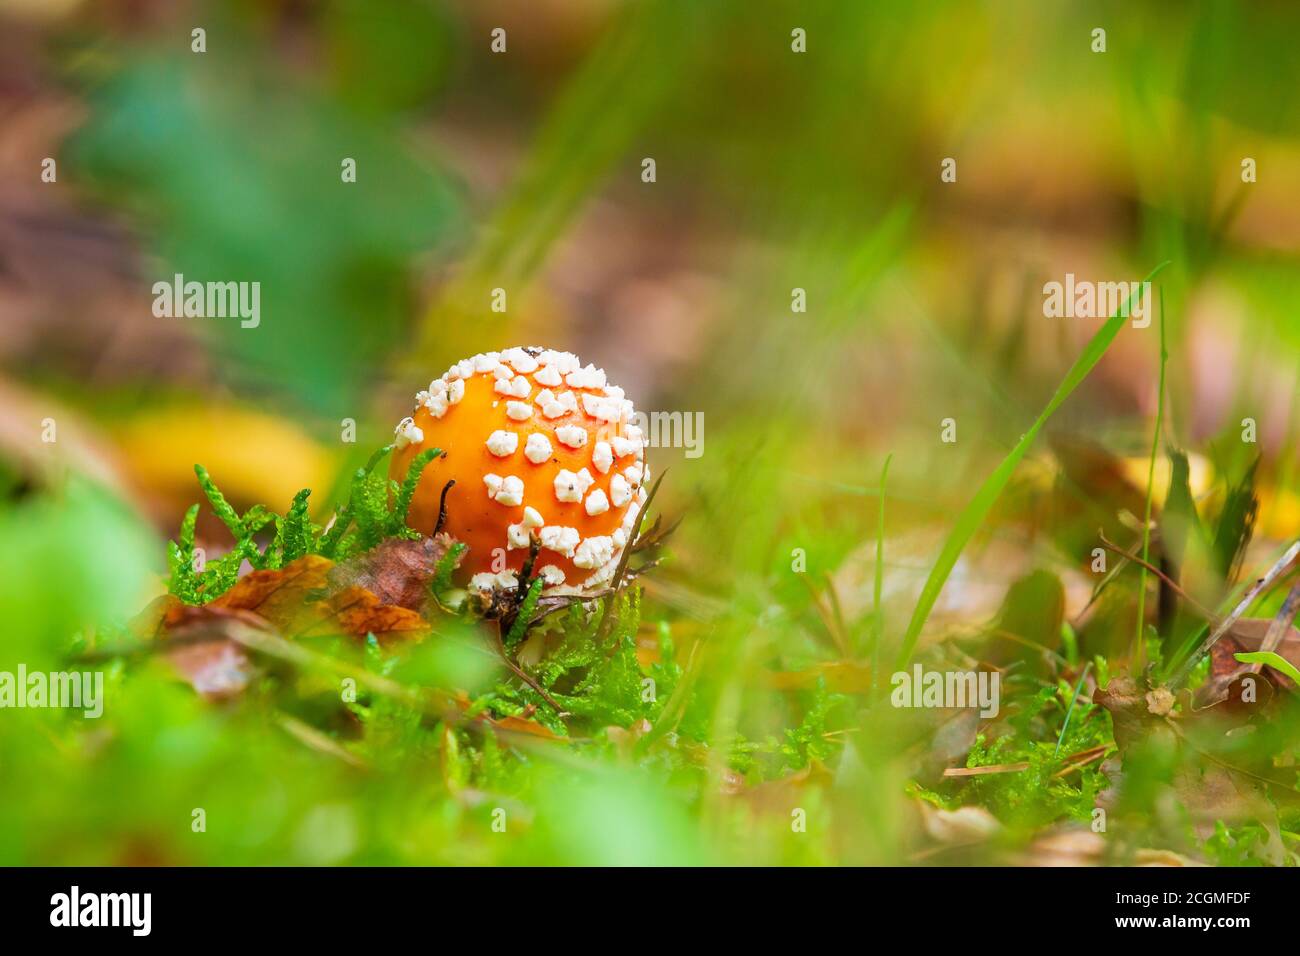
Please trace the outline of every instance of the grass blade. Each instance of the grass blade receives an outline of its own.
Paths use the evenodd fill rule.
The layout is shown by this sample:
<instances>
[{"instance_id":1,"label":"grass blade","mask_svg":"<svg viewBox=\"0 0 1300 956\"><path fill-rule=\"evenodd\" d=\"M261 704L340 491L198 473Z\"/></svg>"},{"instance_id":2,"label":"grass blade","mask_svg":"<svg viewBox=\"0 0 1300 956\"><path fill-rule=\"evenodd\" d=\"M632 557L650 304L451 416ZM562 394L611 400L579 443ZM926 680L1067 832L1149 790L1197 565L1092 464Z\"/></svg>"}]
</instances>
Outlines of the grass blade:
<instances>
[{"instance_id":1,"label":"grass blade","mask_svg":"<svg viewBox=\"0 0 1300 956\"><path fill-rule=\"evenodd\" d=\"M871 668L871 682L873 690L879 686L879 665L880 653L884 637L885 617L882 603L883 583L883 565L885 506L885 492L888 473L892 457L891 452L886 458L881 472L878 508L878 530L876 548L873 589L875 636L872 645Z\"/></svg>"},{"instance_id":2,"label":"grass blade","mask_svg":"<svg viewBox=\"0 0 1300 956\"><path fill-rule=\"evenodd\" d=\"M1074 710L1092 666L1091 662L1087 662L1072 696L1064 718L1053 755L1054 759L1058 756Z\"/></svg>"},{"instance_id":3,"label":"grass blade","mask_svg":"<svg viewBox=\"0 0 1300 956\"><path fill-rule=\"evenodd\" d=\"M1115 338L1126 321L1135 296L1135 292L1089 341L1041 413L1015 446L978 490L975 496L958 517L923 587L903 640L896 664L897 669L904 669L910 660L922 628L958 558L1004 489L1016 467L1023 458L1048 419L1093 369ZM1157 266L1143 281L1149 282L1167 265L1167 261Z\"/></svg>"},{"instance_id":4,"label":"grass blade","mask_svg":"<svg viewBox=\"0 0 1300 956\"><path fill-rule=\"evenodd\" d=\"M1142 538L1142 562L1140 569L1135 644L1132 655L1134 662L1134 672L1140 670L1145 654L1144 630L1145 626L1145 604L1147 581L1146 565L1149 561L1150 529L1155 468L1158 456L1164 409L1166 367L1168 356L1165 339L1165 326L1162 288L1160 296L1160 310L1159 321L1160 343L1158 386L1156 417L1149 465Z\"/></svg>"},{"instance_id":5,"label":"grass blade","mask_svg":"<svg viewBox=\"0 0 1300 956\"><path fill-rule=\"evenodd\" d=\"M1234 654L1235 659L1242 663L1267 665L1288 677L1300 686L1300 671L1292 663L1275 652L1260 651L1258 652L1244 652Z\"/></svg>"}]
</instances>

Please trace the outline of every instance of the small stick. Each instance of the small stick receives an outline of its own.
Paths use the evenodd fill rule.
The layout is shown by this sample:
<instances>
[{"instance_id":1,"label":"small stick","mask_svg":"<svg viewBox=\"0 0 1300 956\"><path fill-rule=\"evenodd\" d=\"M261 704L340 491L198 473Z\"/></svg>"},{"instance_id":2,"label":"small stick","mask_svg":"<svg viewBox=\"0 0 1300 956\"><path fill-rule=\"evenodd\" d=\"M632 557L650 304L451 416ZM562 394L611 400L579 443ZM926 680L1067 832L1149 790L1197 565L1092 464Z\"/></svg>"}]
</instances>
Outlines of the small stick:
<instances>
[{"instance_id":1,"label":"small stick","mask_svg":"<svg viewBox=\"0 0 1300 956\"><path fill-rule=\"evenodd\" d=\"M1202 605L1185 591L1164 572L1157 567L1133 553L1128 552L1106 538L1105 533L1099 533L1099 538L1104 548L1142 566L1157 576L1202 615L1211 622L1217 621L1217 615Z\"/></svg>"},{"instance_id":2,"label":"small stick","mask_svg":"<svg viewBox=\"0 0 1300 956\"><path fill-rule=\"evenodd\" d=\"M504 644L501 623L500 621L496 630L496 645L499 655L508 668L542 697L562 717L566 713L537 680L530 675L512 660Z\"/></svg>"},{"instance_id":3,"label":"small stick","mask_svg":"<svg viewBox=\"0 0 1300 956\"><path fill-rule=\"evenodd\" d=\"M540 550L540 540L535 533L530 532L529 555L522 567L519 579L517 593L517 601L521 604L527 595L534 566Z\"/></svg>"},{"instance_id":4,"label":"small stick","mask_svg":"<svg viewBox=\"0 0 1300 956\"><path fill-rule=\"evenodd\" d=\"M439 513L437 521L433 531L434 535L440 533L445 523L447 516L446 500L449 491L456 483L455 479L451 479L443 487L440 498Z\"/></svg>"},{"instance_id":5,"label":"small stick","mask_svg":"<svg viewBox=\"0 0 1300 956\"><path fill-rule=\"evenodd\" d=\"M943 771L943 776L948 778L976 776L993 774L1021 772L1029 768L1029 762L1018 762L1014 763L967 768L948 768Z\"/></svg>"},{"instance_id":6,"label":"small stick","mask_svg":"<svg viewBox=\"0 0 1300 956\"><path fill-rule=\"evenodd\" d=\"M833 645L833 649L843 659L848 660L853 656L848 646L847 641L834 614L826 606L816 588L815 584L805 576L801 575L800 580L808 591L812 605Z\"/></svg>"},{"instance_id":7,"label":"small stick","mask_svg":"<svg viewBox=\"0 0 1300 956\"><path fill-rule=\"evenodd\" d=\"M1084 767L1097 760L1102 758L1115 746L1113 742L1104 744L1079 752L1064 759L1062 769L1053 775L1053 779L1058 779Z\"/></svg>"},{"instance_id":8,"label":"small stick","mask_svg":"<svg viewBox=\"0 0 1300 956\"><path fill-rule=\"evenodd\" d=\"M644 504L638 512L636 520L637 533L635 538L628 543L621 556L610 585L610 591L604 603L604 611L594 641L598 646L607 636L612 623L612 616L619 588L631 555L641 537L640 528L669 469L665 468L660 474L651 489Z\"/></svg>"},{"instance_id":9,"label":"small stick","mask_svg":"<svg viewBox=\"0 0 1300 956\"><path fill-rule=\"evenodd\" d=\"M275 717L278 724L289 734L315 751L334 757L358 769L370 769L367 761L343 747L331 738L314 727L288 714L280 713Z\"/></svg>"}]
</instances>

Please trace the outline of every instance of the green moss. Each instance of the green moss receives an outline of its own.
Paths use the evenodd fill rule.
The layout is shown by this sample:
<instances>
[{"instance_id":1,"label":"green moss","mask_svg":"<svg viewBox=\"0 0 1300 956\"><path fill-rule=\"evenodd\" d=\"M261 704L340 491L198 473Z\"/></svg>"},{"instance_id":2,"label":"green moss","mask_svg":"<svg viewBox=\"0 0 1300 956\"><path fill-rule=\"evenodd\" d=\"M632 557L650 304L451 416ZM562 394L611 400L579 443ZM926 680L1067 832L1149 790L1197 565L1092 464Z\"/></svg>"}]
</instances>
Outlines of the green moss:
<instances>
[{"instance_id":1,"label":"green moss","mask_svg":"<svg viewBox=\"0 0 1300 956\"><path fill-rule=\"evenodd\" d=\"M204 568L196 567L194 537L199 505L192 506L183 519L177 541L168 543L168 591L188 604L203 604L221 595L236 582L241 564L246 560L256 569L277 569L304 556L314 554L340 561L370 549L390 537L419 537L406 524L410 504L424 467L443 452L430 448L414 458L400 486L376 468L392 449L391 444L376 451L363 467L354 472L349 500L339 508L327 532L312 522L308 510L309 488L297 492L283 516L258 503L242 516L231 506L203 465L194 465L198 483L214 513L230 531L236 542L230 551ZM273 523L277 532L264 549L257 544L259 534Z\"/></svg>"}]
</instances>

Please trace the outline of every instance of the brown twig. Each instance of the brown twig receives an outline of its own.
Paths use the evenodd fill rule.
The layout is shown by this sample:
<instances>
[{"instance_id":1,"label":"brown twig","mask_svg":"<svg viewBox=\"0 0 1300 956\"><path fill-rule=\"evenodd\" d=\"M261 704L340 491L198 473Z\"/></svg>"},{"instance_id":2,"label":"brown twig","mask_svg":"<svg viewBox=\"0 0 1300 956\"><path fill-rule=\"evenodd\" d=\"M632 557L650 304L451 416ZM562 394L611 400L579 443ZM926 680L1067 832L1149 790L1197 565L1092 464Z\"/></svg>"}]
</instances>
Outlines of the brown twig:
<instances>
[{"instance_id":1,"label":"brown twig","mask_svg":"<svg viewBox=\"0 0 1300 956\"><path fill-rule=\"evenodd\" d=\"M444 486L441 492L440 498L438 519L433 530L434 535L440 533L445 524L447 516L447 509L446 502L449 490L456 484L455 479L450 479Z\"/></svg>"},{"instance_id":2,"label":"brown twig","mask_svg":"<svg viewBox=\"0 0 1300 956\"><path fill-rule=\"evenodd\" d=\"M662 513L657 516L651 528L639 537L634 550L638 552L661 545L664 541L672 535L681 523L685 516L681 514L669 524L665 526L661 526Z\"/></svg>"},{"instance_id":3,"label":"brown twig","mask_svg":"<svg viewBox=\"0 0 1300 956\"><path fill-rule=\"evenodd\" d=\"M1104 548L1129 560L1143 567L1158 577L1204 617L1211 622L1217 621L1217 614L1205 607L1189 594L1163 571L1134 553L1130 553L1108 539L1103 532L1099 532L1099 538Z\"/></svg>"},{"instance_id":4,"label":"brown twig","mask_svg":"<svg viewBox=\"0 0 1300 956\"><path fill-rule=\"evenodd\" d=\"M1055 658L1060 662L1068 665L1069 661L1067 657L1047 646L1005 629L996 627L988 629L988 636L996 637L1011 641L1038 652L1047 654ZM997 670L1005 670L998 666Z\"/></svg>"},{"instance_id":5,"label":"brown twig","mask_svg":"<svg viewBox=\"0 0 1300 956\"><path fill-rule=\"evenodd\" d=\"M1029 766L1029 762L1017 762L1008 764L992 765L969 768L948 768L943 771L943 776L948 778L1019 772L1026 770Z\"/></svg>"},{"instance_id":6,"label":"brown twig","mask_svg":"<svg viewBox=\"0 0 1300 956\"><path fill-rule=\"evenodd\" d=\"M620 585L632 553L641 536L640 528L668 471L665 467L651 489L644 504L638 512L636 520L636 534L624 549L610 584L610 592L605 600L602 618L594 640L598 646L607 636L612 623L614 607Z\"/></svg>"},{"instance_id":7,"label":"brown twig","mask_svg":"<svg viewBox=\"0 0 1300 956\"><path fill-rule=\"evenodd\" d=\"M508 668L519 678L527 684L535 691L562 717L566 713L539 682L520 667L510 656L505 646L502 633L503 629L503 622L499 621L495 632L496 646L499 655Z\"/></svg>"},{"instance_id":8,"label":"brown twig","mask_svg":"<svg viewBox=\"0 0 1300 956\"><path fill-rule=\"evenodd\" d=\"M517 592L517 600L521 605L527 595L534 566L540 551L540 540L535 533L530 532L529 554L521 569Z\"/></svg>"},{"instance_id":9,"label":"brown twig","mask_svg":"<svg viewBox=\"0 0 1300 956\"><path fill-rule=\"evenodd\" d=\"M624 576L625 580L630 581L635 581L648 572L658 567L661 563L662 559L656 558L645 562L634 569L628 569Z\"/></svg>"},{"instance_id":10,"label":"brown twig","mask_svg":"<svg viewBox=\"0 0 1300 956\"><path fill-rule=\"evenodd\" d=\"M848 659L853 656L846 637L839 626L840 622L824 602L814 583L805 576L800 574L799 579L808 591L812 605L826 632L831 641L832 649L844 659Z\"/></svg>"},{"instance_id":11,"label":"brown twig","mask_svg":"<svg viewBox=\"0 0 1300 956\"><path fill-rule=\"evenodd\" d=\"M1054 779L1058 779L1084 767L1097 760L1102 758L1116 746L1112 741L1076 753L1064 759L1062 768L1053 775Z\"/></svg>"}]
</instances>

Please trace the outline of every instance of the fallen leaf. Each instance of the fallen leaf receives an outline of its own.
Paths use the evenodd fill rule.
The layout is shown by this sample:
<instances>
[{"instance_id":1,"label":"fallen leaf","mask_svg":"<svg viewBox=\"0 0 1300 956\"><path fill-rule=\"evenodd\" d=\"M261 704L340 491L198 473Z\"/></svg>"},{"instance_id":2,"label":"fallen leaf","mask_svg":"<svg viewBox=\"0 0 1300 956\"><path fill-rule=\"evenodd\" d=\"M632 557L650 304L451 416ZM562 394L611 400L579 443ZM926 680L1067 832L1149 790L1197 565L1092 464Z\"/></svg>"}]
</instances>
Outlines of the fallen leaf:
<instances>
[{"instance_id":1,"label":"fallen leaf","mask_svg":"<svg viewBox=\"0 0 1300 956\"><path fill-rule=\"evenodd\" d=\"M247 686L252 676L251 664L243 650L231 641L214 641L181 646L167 653L170 662L198 693L210 699L221 699L237 695Z\"/></svg>"},{"instance_id":2,"label":"fallen leaf","mask_svg":"<svg viewBox=\"0 0 1300 956\"><path fill-rule=\"evenodd\" d=\"M1069 866L1100 866L1114 863L1107 856L1108 844L1106 838L1090 830L1070 827L1043 835L1033 841L1028 850L1013 861L1020 865L1046 867ZM1139 848L1134 853L1132 864L1137 866L1200 867L1206 864L1169 850L1150 848Z\"/></svg>"},{"instance_id":3,"label":"fallen leaf","mask_svg":"<svg viewBox=\"0 0 1300 956\"><path fill-rule=\"evenodd\" d=\"M178 598L170 594L164 594L154 599L140 612L128 622L127 629L140 640L153 640L162 636L166 628L179 622L185 606Z\"/></svg>"},{"instance_id":4,"label":"fallen leaf","mask_svg":"<svg viewBox=\"0 0 1300 956\"><path fill-rule=\"evenodd\" d=\"M417 540L389 539L372 549L338 564L328 571L327 577L332 590L341 591L350 587L360 587L373 593L382 604L400 607L419 612L424 610L429 598L429 587L438 563L455 542L448 534L442 533L432 537L423 537Z\"/></svg>"},{"instance_id":5,"label":"fallen leaf","mask_svg":"<svg viewBox=\"0 0 1300 956\"><path fill-rule=\"evenodd\" d=\"M174 670L202 696L210 700L222 700L236 696L246 688L253 678L255 671L246 649L228 636L226 630L231 622L237 620L245 624L263 629L269 627L264 620L248 612L213 607L187 607L179 604L169 617L168 626L160 645L160 652Z\"/></svg>"},{"instance_id":6,"label":"fallen leaf","mask_svg":"<svg viewBox=\"0 0 1300 956\"><path fill-rule=\"evenodd\" d=\"M1273 812L1264 794L1268 781L1251 768L1232 766L1212 753L1216 741L1222 740L1230 724L1212 720L1206 710L1180 717L1161 709L1172 701L1161 693L1163 687L1144 694L1131 677L1117 677L1094 693L1094 701L1111 713L1118 753L1099 766L1111 785L1098 795L1098 804L1112 811L1120 805L1120 795L1125 783L1124 758L1129 751L1142 746L1169 747L1176 760L1167 792L1171 806L1178 815L1185 814L1202 840L1212 835L1216 821L1231 823L1254 821L1267 824ZM1194 729L1204 733L1199 743L1188 735Z\"/></svg>"},{"instance_id":7,"label":"fallen leaf","mask_svg":"<svg viewBox=\"0 0 1300 956\"><path fill-rule=\"evenodd\" d=\"M763 782L752 787L731 790L732 782L724 782L724 792L733 793L745 801L753 812L764 815L771 814L786 816L805 799L804 794L808 788L827 788L833 781L833 775L819 760L813 759L804 768L780 778Z\"/></svg>"},{"instance_id":8,"label":"fallen leaf","mask_svg":"<svg viewBox=\"0 0 1300 956\"><path fill-rule=\"evenodd\" d=\"M240 578L231 589L207 606L251 611L268 621L285 636L294 636L322 619L327 611L318 601L324 596L329 570L335 566L329 559L315 555L308 555L291 562L280 569L252 571Z\"/></svg>"},{"instance_id":9,"label":"fallen leaf","mask_svg":"<svg viewBox=\"0 0 1300 956\"><path fill-rule=\"evenodd\" d=\"M332 595L318 606L329 612L313 630L328 632L334 622L345 633L360 637L372 634L382 642L391 636L411 637L428 632L430 626L419 613L408 608L384 603L374 594L362 587L350 587L339 593Z\"/></svg>"},{"instance_id":10,"label":"fallen leaf","mask_svg":"<svg viewBox=\"0 0 1300 956\"><path fill-rule=\"evenodd\" d=\"M1059 648L1066 603L1064 587L1059 576L1051 572L1039 569L1023 576L1010 584L989 636L990 640L984 657L994 665L1005 666L1021 660L1045 670L1050 653Z\"/></svg>"},{"instance_id":11,"label":"fallen leaf","mask_svg":"<svg viewBox=\"0 0 1300 956\"><path fill-rule=\"evenodd\" d=\"M256 502L288 502L299 489L327 487L337 469L338 448L320 442L292 419L270 415L254 408L206 399L198 404L188 402L168 403L160 407L145 407L118 421L112 431L126 471L159 516L179 514L194 498L193 462L202 462L216 478L227 498L241 511ZM157 441L160 434L171 436L165 444Z\"/></svg>"},{"instance_id":12,"label":"fallen leaf","mask_svg":"<svg viewBox=\"0 0 1300 956\"><path fill-rule=\"evenodd\" d=\"M498 730L510 734L518 734L550 740L571 742L578 738L559 736L540 723L527 717L511 716L496 718L484 712L477 715L473 719L486 723ZM453 697L453 703L463 714L473 704L468 695L461 691Z\"/></svg>"},{"instance_id":13,"label":"fallen leaf","mask_svg":"<svg viewBox=\"0 0 1300 956\"><path fill-rule=\"evenodd\" d=\"M1238 620L1229 631L1213 645L1210 651L1211 661L1209 678L1196 693L1196 706L1203 708L1227 699L1234 700L1241 696L1230 694L1230 687L1248 667L1235 658L1236 653L1252 653L1260 649L1273 621L1267 618L1252 618ZM1300 667L1300 631L1291 625L1274 651L1293 665ZM1272 685L1295 691L1294 683L1275 670L1268 668L1262 672Z\"/></svg>"},{"instance_id":14,"label":"fallen leaf","mask_svg":"<svg viewBox=\"0 0 1300 956\"><path fill-rule=\"evenodd\" d=\"M317 636L334 633L344 633L359 637L373 634L382 641L390 636L412 637L428 631L429 625L416 610L386 602L363 586L332 587L330 577L335 564L326 558L310 555L298 559L280 569L253 571L241 578L231 589L207 606L255 612L287 637Z\"/></svg>"},{"instance_id":15,"label":"fallen leaf","mask_svg":"<svg viewBox=\"0 0 1300 956\"><path fill-rule=\"evenodd\" d=\"M192 607L169 595L153 600L130 624L131 630L142 639L159 641L159 650L176 672L207 699L225 699L243 692L256 673L246 645L228 635L234 621L281 639L280 634L293 637L338 633L361 637L372 633L380 642L395 638L410 638L426 634L430 625L415 609L388 603L364 587L352 585L330 594L328 577L335 564L326 558L312 555L295 560L281 569L255 570L239 579L230 590L207 605ZM392 575L385 579L393 586Z\"/></svg>"}]
</instances>

